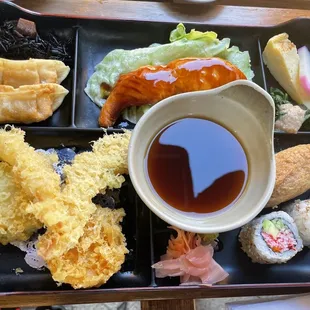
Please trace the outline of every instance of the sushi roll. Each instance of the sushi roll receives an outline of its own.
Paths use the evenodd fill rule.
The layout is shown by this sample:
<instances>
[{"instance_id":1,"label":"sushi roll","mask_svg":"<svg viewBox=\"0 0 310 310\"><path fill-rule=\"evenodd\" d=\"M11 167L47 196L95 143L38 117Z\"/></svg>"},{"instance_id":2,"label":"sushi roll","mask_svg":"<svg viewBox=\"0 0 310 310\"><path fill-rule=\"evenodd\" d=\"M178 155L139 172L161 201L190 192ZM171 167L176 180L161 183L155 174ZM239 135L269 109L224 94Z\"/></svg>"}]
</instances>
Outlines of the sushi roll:
<instances>
[{"instance_id":1,"label":"sushi roll","mask_svg":"<svg viewBox=\"0 0 310 310\"><path fill-rule=\"evenodd\" d=\"M294 220L297 226L300 236L303 241L304 246L310 246L310 199L306 200L297 200L293 203L286 206L283 210L289 214Z\"/></svg>"},{"instance_id":2,"label":"sushi roll","mask_svg":"<svg viewBox=\"0 0 310 310\"><path fill-rule=\"evenodd\" d=\"M242 250L251 258L254 263L267 264L276 264L285 263L297 254L303 247L302 239L300 238L297 227L292 218L286 213L282 211L277 211L260 217L245 225L241 230L239 237L239 239L242 245Z\"/></svg>"}]
</instances>

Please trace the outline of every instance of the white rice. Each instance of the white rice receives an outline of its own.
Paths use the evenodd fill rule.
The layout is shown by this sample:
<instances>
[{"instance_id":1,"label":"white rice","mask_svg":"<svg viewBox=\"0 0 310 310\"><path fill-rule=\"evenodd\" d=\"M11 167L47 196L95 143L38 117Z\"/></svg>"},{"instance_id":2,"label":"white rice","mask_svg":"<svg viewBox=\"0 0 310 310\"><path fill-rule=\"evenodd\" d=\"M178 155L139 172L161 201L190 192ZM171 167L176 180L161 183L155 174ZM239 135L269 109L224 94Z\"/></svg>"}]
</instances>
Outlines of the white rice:
<instances>
[{"instance_id":1,"label":"white rice","mask_svg":"<svg viewBox=\"0 0 310 310\"><path fill-rule=\"evenodd\" d=\"M245 225L240 232L239 239L242 245L242 250L251 258L254 263L267 264L276 264L285 263L297 254L303 248L303 244L301 239L299 235L297 227L292 218L286 213L282 211L277 211L260 217ZM277 219L281 219L286 226L290 229L294 236L297 243L295 250L289 250L282 253L278 253L273 251L266 243L264 239L261 234L263 222L265 219L270 220Z\"/></svg>"},{"instance_id":2,"label":"white rice","mask_svg":"<svg viewBox=\"0 0 310 310\"><path fill-rule=\"evenodd\" d=\"M306 246L310 247L310 199L308 200L297 200L293 203L290 204L282 209L286 212L293 218L297 226L300 236L303 241L304 246Z\"/></svg>"}]
</instances>

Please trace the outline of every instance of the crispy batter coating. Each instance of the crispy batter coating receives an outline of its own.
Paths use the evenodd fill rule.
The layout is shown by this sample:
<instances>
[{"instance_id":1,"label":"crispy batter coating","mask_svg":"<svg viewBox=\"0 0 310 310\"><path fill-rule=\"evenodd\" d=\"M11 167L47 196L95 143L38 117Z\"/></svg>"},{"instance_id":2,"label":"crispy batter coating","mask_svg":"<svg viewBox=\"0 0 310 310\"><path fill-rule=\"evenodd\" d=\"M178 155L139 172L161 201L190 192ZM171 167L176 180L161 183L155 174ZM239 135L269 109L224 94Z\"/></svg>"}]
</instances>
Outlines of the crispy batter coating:
<instances>
[{"instance_id":1,"label":"crispy batter coating","mask_svg":"<svg viewBox=\"0 0 310 310\"><path fill-rule=\"evenodd\" d=\"M61 283L66 283L71 284L73 288L77 289L81 288L98 287L105 283L115 273L119 271L125 259L125 254L129 252L126 247L125 237L122 233L120 223L125 215L124 209L113 210L106 208L101 208L99 205L84 228L84 232L77 245L61 256L46 261L49 268L55 281Z\"/></svg>"},{"instance_id":2,"label":"crispy batter coating","mask_svg":"<svg viewBox=\"0 0 310 310\"><path fill-rule=\"evenodd\" d=\"M13 241L25 241L37 230L43 226L32 214L29 214L25 211L28 201L24 195L21 187L15 181L14 175L12 171L12 167L8 164L0 161L0 237L0 243L4 245Z\"/></svg>"},{"instance_id":3,"label":"crispy batter coating","mask_svg":"<svg viewBox=\"0 0 310 310\"><path fill-rule=\"evenodd\" d=\"M92 203L92 199L96 194L100 192L104 193L106 189L120 188L122 184L125 180L123 176L118 173L127 173L127 153L130 137L130 133L128 132L123 134L107 135L100 139L94 143L92 152L85 152L76 156L71 166L66 166L64 170L66 177L66 183L61 193L53 199L48 200L32 205L29 211L37 215L48 228L46 233L40 239L38 243L38 253L46 260L61 256L76 245L83 234L84 228L90 217L96 210L96 206Z\"/></svg>"},{"instance_id":4,"label":"crispy batter coating","mask_svg":"<svg viewBox=\"0 0 310 310\"><path fill-rule=\"evenodd\" d=\"M0 161L4 161L13 167L13 172L17 183L19 183L25 195L30 199L34 201L41 201L48 198L54 198L59 193L60 187L60 178L54 170L51 164L51 159L46 156L46 155L36 152L34 148L24 141L25 132L17 128L11 127L12 130L0 129Z\"/></svg>"},{"instance_id":5,"label":"crispy batter coating","mask_svg":"<svg viewBox=\"0 0 310 310\"><path fill-rule=\"evenodd\" d=\"M105 136L94 143L92 152L85 152L76 156L72 165L64 168L66 179L64 186L60 188L60 177L53 171L52 164L57 159L37 152L24 141L24 134L22 130L11 127L9 132L5 129L0 130L0 202L2 209L0 209L0 242L4 244L14 240L26 240L43 223L47 229L46 233L41 236L37 245L38 253L47 263L55 281L71 284L75 288L99 286L107 281L113 274L119 270L127 252L125 238L121 231L119 223L125 214L123 210L112 210L99 208L92 202L92 198L99 192L105 193L106 189L120 188L125 179L121 174L128 172L127 157L130 133Z\"/></svg>"},{"instance_id":6,"label":"crispy batter coating","mask_svg":"<svg viewBox=\"0 0 310 310\"><path fill-rule=\"evenodd\" d=\"M306 144L289 148L280 152L275 155L276 163L276 183L271 197L266 207L272 207L296 197L302 194L310 188L310 144Z\"/></svg>"},{"instance_id":7,"label":"crispy batter coating","mask_svg":"<svg viewBox=\"0 0 310 310\"><path fill-rule=\"evenodd\" d=\"M127 163L128 155L128 150L131 134L128 130L124 134L120 134L108 135L96 141L93 146L94 153L102 155L102 160L105 161L106 167L113 170L117 174L128 174L128 161Z\"/></svg>"}]
</instances>

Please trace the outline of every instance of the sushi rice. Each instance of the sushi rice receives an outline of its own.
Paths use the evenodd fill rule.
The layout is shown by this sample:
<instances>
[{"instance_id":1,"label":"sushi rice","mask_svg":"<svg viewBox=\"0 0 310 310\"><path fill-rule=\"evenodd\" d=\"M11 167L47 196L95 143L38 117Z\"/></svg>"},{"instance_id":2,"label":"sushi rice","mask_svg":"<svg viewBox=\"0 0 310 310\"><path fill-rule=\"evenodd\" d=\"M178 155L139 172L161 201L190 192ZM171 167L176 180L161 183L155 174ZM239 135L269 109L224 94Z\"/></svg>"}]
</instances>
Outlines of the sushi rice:
<instances>
[{"instance_id":1,"label":"sushi rice","mask_svg":"<svg viewBox=\"0 0 310 310\"><path fill-rule=\"evenodd\" d=\"M242 245L242 250L251 258L254 263L267 264L278 264L285 263L297 254L303 247L302 239L300 238L298 230L293 218L283 211L277 211L260 217L245 225L241 230L239 237L239 239ZM270 230L267 234L265 231L266 227Z\"/></svg>"},{"instance_id":2,"label":"sushi rice","mask_svg":"<svg viewBox=\"0 0 310 310\"><path fill-rule=\"evenodd\" d=\"M310 246L310 199L306 200L296 200L295 202L288 205L282 209L286 212L293 218L296 224L301 238L302 238L304 246Z\"/></svg>"}]
</instances>

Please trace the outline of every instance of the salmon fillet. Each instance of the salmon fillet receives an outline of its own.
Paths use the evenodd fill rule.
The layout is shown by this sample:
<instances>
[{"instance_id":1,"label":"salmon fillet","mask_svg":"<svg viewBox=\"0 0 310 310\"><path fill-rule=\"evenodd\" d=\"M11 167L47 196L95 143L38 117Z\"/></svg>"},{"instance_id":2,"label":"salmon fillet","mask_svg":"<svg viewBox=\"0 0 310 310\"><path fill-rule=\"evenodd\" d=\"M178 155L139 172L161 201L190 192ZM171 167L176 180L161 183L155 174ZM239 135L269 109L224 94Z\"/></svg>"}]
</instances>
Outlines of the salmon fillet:
<instances>
[{"instance_id":1,"label":"salmon fillet","mask_svg":"<svg viewBox=\"0 0 310 310\"><path fill-rule=\"evenodd\" d=\"M139 106L149 104L154 104L166 98L177 94L194 91L207 90L221 86L235 80L242 79L246 79L245 75L235 66L222 59L213 57L215 58L189 58L179 59L171 62L165 66L145 66L127 74L121 75L119 79L102 108L99 119L99 125L102 127L109 127L113 125L119 116L124 109L133 106Z\"/></svg>"}]
</instances>

